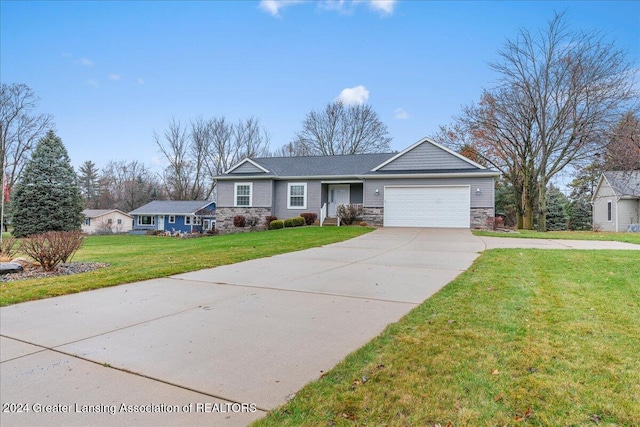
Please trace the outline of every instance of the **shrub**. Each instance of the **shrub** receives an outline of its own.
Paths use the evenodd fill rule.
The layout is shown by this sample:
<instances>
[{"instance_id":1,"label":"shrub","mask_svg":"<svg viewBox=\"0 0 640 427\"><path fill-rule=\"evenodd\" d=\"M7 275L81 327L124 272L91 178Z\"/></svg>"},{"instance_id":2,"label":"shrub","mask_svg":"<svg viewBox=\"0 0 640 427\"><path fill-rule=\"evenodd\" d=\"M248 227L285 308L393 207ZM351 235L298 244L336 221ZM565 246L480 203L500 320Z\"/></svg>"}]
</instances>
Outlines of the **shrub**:
<instances>
[{"instance_id":1,"label":"shrub","mask_svg":"<svg viewBox=\"0 0 640 427\"><path fill-rule=\"evenodd\" d=\"M249 216L251 217L246 218L246 225L253 227L257 226L259 222L259 218L254 216Z\"/></svg>"},{"instance_id":2,"label":"shrub","mask_svg":"<svg viewBox=\"0 0 640 427\"><path fill-rule=\"evenodd\" d=\"M293 222L293 218L289 218L284 220L284 227L294 227Z\"/></svg>"},{"instance_id":3,"label":"shrub","mask_svg":"<svg viewBox=\"0 0 640 427\"><path fill-rule=\"evenodd\" d=\"M308 212L307 213L303 213L299 216L303 218L304 218L306 225L311 225L315 222L317 218L317 214Z\"/></svg>"},{"instance_id":4,"label":"shrub","mask_svg":"<svg viewBox=\"0 0 640 427\"><path fill-rule=\"evenodd\" d=\"M340 220L344 225L352 225L355 219L360 216L363 212L362 206L353 204L348 204L344 205L338 205L336 213Z\"/></svg>"},{"instance_id":5,"label":"shrub","mask_svg":"<svg viewBox=\"0 0 640 427\"><path fill-rule=\"evenodd\" d=\"M369 224L365 221L362 221L358 224L363 227L367 227L368 225Z\"/></svg>"},{"instance_id":6,"label":"shrub","mask_svg":"<svg viewBox=\"0 0 640 427\"><path fill-rule=\"evenodd\" d=\"M22 240L20 246L20 250L39 263L45 271L53 271L58 264L67 262L83 244L83 238L80 231L51 231L44 233L30 236Z\"/></svg>"},{"instance_id":7,"label":"shrub","mask_svg":"<svg viewBox=\"0 0 640 427\"><path fill-rule=\"evenodd\" d=\"M18 246L16 245L17 239L12 236L7 238L3 238L2 243L0 246L0 256L4 258L11 259L16 255L18 250Z\"/></svg>"},{"instance_id":8,"label":"shrub","mask_svg":"<svg viewBox=\"0 0 640 427\"><path fill-rule=\"evenodd\" d=\"M284 221L280 220L274 220L269 223L269 228L273 230L278 229L282 229L284 226Z\"/></svg>"},{"instance_id":9,"label":"shrub","mask_svg":"<svg viewBox=\"0 0 640 427\"><path fill-rule=\"evenodd\" d=\"M238 216L234 216L233 223L235 227L243 228L246 224L246 220L245 216L241 215L236 215Z\"/></svg>"},{"instance_id":10,"label":"shrub","mask_svg":"<svg viewBox=\"0 0 640 427\"><path fill-rule=\"evenodd\" d=\"M265 216L265 221L268 225L269 224L273 221L277 220L278 218L275 216L267 215L269 216Z\"/></svg>"},{"instance_id":11,"label":"shrub","mask_svg":"<svg viewBox=\"0 0 640 427\"><path fill-rule=\"evenodd\" d=\"M306 223L305 218L298 216L299 217L294 217L292 218L292 222L294 227L304 226Z\"/></svg>"}]
</instances>

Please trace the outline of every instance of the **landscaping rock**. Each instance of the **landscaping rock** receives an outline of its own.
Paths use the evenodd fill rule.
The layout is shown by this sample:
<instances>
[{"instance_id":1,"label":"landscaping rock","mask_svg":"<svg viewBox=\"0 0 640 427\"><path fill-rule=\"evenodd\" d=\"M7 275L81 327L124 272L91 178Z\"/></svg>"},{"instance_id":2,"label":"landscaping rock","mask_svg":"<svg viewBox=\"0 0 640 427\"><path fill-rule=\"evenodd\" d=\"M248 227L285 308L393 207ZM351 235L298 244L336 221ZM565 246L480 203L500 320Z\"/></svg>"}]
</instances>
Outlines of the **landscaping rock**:
<instances>
[{"instance_id":1,"label":"landscaping rock","mask_svg":"<svg viewBox=\"0 0 640 427\"><path fill-rule=\"evenodd\" d=\"M11 263L0 263L0 275L15 273L18 273L23 271L23 266L17 263L9 262Z\"/></svg>"}]
</instances>

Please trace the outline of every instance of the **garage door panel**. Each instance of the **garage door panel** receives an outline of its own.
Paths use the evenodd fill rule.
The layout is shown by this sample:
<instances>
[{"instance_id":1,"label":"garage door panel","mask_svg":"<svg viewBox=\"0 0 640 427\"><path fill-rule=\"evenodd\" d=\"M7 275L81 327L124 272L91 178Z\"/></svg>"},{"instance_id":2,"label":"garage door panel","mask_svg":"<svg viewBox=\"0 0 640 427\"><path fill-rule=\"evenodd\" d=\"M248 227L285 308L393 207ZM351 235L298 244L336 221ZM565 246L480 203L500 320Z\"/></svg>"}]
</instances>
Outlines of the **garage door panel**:
<instances>
[{"instance_id":1,"label":"garage door panel","mask_svg":"<svg viewBox=\"0 0 640 427\"><path fill-rule=\"evenodd\" d=\"M409 186L405 187L385 187L384 214L384 226L421 227L470 228L470 186L447 186L427 187Z\"/></svg>"}]
</instances>

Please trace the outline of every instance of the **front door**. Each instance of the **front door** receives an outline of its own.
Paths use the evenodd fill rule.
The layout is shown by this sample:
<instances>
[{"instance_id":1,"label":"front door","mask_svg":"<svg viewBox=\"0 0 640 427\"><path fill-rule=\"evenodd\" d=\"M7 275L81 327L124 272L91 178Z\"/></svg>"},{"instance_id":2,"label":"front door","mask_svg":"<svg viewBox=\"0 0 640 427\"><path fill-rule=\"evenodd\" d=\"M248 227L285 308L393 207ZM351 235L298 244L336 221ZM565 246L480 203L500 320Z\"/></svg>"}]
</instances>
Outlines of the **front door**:
<instances>
[{"instance_id":1,"label":"front door","mask_svg":"<svg viewBox=\"0 0 640 427\"><path fill-rule=\"evenodd\" d=\"M328 211L328 217L336 217L337 207L342 204L348 204L350 200L350 187L347 183L346 185L328 185L328 198L329 202Z\"/></svg>"},{"instance_id":2,"label":"front door","mask_svg":"<svg viewBox=\"0 0 640 427\"><path fill-rule=\"evenodd\" d=\"M164 215L159 215L158 218L158 230L163 231L164 231L164 222L165 218Z\"/></svg>"}]
</instances>

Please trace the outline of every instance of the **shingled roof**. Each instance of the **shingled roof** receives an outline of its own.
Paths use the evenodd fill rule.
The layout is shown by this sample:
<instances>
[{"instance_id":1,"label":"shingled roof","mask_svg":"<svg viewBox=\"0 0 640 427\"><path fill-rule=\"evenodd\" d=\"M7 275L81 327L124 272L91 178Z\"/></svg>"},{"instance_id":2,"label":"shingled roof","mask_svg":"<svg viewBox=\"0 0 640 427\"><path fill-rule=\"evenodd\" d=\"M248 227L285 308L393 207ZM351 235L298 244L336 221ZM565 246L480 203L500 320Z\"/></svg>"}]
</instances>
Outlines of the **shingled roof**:
<instances>
[{"instance_id":1,"label":"shingled roof","mask_svg":"<svg viewBox=\"0 0 640 427\"><path fill-rule=\"evenodd\" d=\"M610 185L615 192L617 196L621 197L623 196L640 197L640 171L610 171L604 173L604 175Z\"/></svg>"},{"instance_id":2,"label":"shingled roof","mask_svg":"<svg viewBox=\"0 0 640 427\"><path fill-rule=\"evenodd\" d=\"M201 200L197 201L153 201L134 210L129 213L131 215L194 215L198 211L213 203L212 201L204 201Z\"/></svg>"},{"instance_id":3,"label":"shingled roof","mask_svg":"<svg viewBox=\"0 0 640 427\"><path fill-rule=\"evenodd\" d=\"M377 153L375 154L341 155L329 156L311 156L289 157L273 157L252 159L254 162L268 170L270 174L277 176L340 176L359 175L367 173L376 166L392 157L396 153Z\"/></svg>"}]
</instances>

